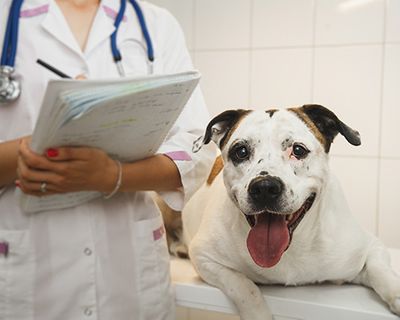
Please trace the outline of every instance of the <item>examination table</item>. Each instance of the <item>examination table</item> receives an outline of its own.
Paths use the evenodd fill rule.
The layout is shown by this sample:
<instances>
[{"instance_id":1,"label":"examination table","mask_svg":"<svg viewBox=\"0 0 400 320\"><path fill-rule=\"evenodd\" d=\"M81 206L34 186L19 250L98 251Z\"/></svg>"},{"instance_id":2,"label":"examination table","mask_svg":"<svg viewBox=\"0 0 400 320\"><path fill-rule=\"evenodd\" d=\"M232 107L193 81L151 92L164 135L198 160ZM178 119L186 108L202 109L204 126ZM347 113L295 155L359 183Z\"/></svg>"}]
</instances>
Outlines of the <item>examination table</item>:
<instances>
[{"instance_id":1,"label":"examination table","mask_svg":"<svg viewBox=\"0 0 400 320\"><path fill-rule=\"evenodd\" d=\"M371 289L357 285L345 285L321 284L295 287L273 286L262 286L261 289L267 302L271 309L275 320L399 320L400 318L390 312L388 308ZM232 302L218 289L207 284L200 279L189 260L171 258L171 265L172 280L175 288L177 306L222 312L224 313L237 314L236 309ZM396 272L400 275L400 249L390 249L392 264Z\"/></svg>"}]
</instances>

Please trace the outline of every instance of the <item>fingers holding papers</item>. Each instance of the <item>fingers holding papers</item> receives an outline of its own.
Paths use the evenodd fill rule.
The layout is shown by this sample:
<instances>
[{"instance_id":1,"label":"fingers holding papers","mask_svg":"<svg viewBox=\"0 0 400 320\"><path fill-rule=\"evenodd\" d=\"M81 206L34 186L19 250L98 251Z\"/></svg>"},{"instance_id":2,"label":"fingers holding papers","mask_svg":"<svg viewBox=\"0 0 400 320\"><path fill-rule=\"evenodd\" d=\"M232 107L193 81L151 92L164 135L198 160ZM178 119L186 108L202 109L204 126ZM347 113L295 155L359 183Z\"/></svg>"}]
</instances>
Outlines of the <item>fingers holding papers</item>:
<instances>
[{"instance_id":1,"label":"fingers holding papers","mask_svg":"<svg viewBox=\"0 0 400 320\"><path fill-rule=\"evenodd\" d=\"M43 156L33 152L25 139L20 143L17 173L18 177L17 185L25 193L37 196L42 196L61 193L90 190L94 191L98 191L106 193L113 189L115 182L115 178L118 174L118 169L114 160L101 150L93 148L77 147L72 147L52 148L47 150Z\"/></svg>"}]
</instances>

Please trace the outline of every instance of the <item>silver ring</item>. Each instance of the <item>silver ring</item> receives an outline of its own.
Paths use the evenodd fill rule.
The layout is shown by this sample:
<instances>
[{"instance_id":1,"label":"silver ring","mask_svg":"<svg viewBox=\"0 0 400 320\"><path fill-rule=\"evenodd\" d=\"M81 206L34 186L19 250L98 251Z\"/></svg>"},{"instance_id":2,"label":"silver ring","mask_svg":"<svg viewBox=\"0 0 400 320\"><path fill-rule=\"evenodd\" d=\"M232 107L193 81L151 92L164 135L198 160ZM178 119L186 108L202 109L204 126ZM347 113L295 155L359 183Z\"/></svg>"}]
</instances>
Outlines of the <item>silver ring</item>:
<instances>
[{"instance_id":1,"label":"silver ring","mask_svg":"<svg viewBox=\"0 0 400 320\"><path fill-rule=\"evenodd\" d=\"M46 182L42 182L40 186L40 190L42 193L46 193L47 191L47 184Z\"/></svg>"}]
</instances>

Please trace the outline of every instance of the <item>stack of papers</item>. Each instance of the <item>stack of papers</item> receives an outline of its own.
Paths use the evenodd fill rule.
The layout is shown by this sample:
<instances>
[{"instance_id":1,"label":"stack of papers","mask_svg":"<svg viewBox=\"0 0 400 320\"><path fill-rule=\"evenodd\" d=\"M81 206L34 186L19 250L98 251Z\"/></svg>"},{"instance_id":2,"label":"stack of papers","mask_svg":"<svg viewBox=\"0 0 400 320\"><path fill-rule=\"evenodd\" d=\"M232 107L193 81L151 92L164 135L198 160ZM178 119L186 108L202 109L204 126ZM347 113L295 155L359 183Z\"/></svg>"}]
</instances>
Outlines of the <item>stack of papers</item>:
<instances>
[{"instance_id":1,"label":"stack of papers","mask_svg":"<svg viewBox=\"0 0 400 320\"><path fill-rule=\"evenodd\" d=\"M85 146L99 148L105 151L113 158L125 163L145 158L155 154L190 97L200 78L200 74L196 71L182 73L169 75L138 78L126 78L114 80L87 80L83 81L63 79L50 81L47 88L40 113L33 133L31 147L33 151L42 154L49 148L54 148L64 146ZM98 192L78 192L41 197L27 195L18 190L17 192L22 210L26 212L34 212L71 207L103 195Z\"/></svg>"}]
</instances>

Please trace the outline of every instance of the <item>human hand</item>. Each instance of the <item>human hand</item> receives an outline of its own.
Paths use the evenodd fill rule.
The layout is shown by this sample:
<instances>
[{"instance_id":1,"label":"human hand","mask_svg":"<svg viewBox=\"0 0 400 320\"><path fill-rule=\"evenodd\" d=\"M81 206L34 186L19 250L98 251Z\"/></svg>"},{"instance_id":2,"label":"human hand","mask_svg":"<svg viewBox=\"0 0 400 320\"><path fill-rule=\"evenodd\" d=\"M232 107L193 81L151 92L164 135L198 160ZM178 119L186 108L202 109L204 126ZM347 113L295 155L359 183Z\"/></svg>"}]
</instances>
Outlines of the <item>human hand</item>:
<instances>
[{"instance_id":1,"label":"human hand","mask_svg":"<svg viewBox=\"0 0 400 320\"><path fill-rule=\"evenodd\" d=\"M18 159L17 175L18 179L16 183L23 192L31 195L40 196L79 191L89 190L107 193L112 191L117 180L118 174L118 164L103 151L99 149L83 147L65 147L54 149L48 149L45 155L40 155L33 152L29 147L29 139L23 139L20 144Z\"/></svg>"}]
</instances>

